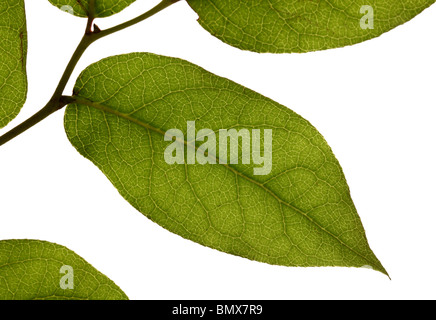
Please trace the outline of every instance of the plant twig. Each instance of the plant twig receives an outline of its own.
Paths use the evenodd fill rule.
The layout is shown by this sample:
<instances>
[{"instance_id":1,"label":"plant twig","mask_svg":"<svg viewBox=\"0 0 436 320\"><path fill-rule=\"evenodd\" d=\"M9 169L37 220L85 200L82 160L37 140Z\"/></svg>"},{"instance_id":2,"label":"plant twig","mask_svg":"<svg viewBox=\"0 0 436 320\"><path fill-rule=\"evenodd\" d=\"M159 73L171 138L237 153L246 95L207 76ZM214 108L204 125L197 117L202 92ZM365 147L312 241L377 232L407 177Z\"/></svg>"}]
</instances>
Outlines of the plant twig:
<instances>
[{"instance_id":1,"label":"plant twig","mask_svg":"<svg viewBox=\"0 0 436 320\"><path fill-rule=\"evenodd\" d=\"M85 34L90 34L93 32L92 28L93 22L95 18L95 1L97 0L89 0L88 7L88 20L86 29Z\"/></svg>"},{"instance_id":2,"label":"plant twig","mask_svg":"<svg viewBox=\"0 0 436 320\"><path fill-rule=\"evenodd\" d=\"M0 146L1 146L29 129L52 114L66 106L69 102L65 101L62 97L63 92L78 62L88 47L97 40L109 35L127 28L149 18L180 0L163 0L156 6L147 12L131 20L114 27L104 30L100 30L96 25L92 31L93 23L95 16L95 0L90 0L88 10L88 18L86 30L84 35L68 64L50 101L46 104L44 108L28 119L16 127L0 137Z\"/></svg>"},{"instance_id":3,"label":"plant twig","mask_svg":"<svg viewBox=\"0 0 436 320\"><path fill-rule=\"evenodd\" d=\"M95 34L95 35L98 39L127 28L145 20L165 9L175 3L179 2L181 0L163 0L156 6L149 11L133 19L114 27L105 30L101 30L101 31Z\"/></svg>"}]
</instances>

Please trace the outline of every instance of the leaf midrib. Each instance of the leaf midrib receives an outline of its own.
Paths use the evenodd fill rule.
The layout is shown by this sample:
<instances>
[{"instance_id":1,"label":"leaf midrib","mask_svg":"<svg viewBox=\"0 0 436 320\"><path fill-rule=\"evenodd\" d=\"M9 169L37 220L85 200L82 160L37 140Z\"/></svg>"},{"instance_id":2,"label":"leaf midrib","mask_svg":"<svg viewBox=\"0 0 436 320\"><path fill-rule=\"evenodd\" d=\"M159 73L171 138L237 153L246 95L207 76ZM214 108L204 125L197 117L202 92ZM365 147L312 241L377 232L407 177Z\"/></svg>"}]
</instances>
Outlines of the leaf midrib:
<instances>
[{"instance_id":1,"label":"leaf midrib","mask_svg":"<svg viewBox=\"0 0 436 320\"><path fill-rule=\"evenodd\" d=\"M301 215L311 222L311 223L337 241L344 247L351 251L353 253L369 263L378 270L389 276L387 272L384 268L378 261L374 261L369 259L349 246L334 234L323 227L312 218L302 211L289 203L283 200L271 190L264 185L238 171L227 164L216 162L219 163L235 174L239 176L261 188L268 193L281 204L282 204L293 210ZM115 115L159 134L165 137L166 133L164 131L129 115L118 111L104 105L100 103L94 102L85 98L77 96L73 96L74 103L85 105L107 113ZM187 146L193 146L185 140L179 142L182 142ZM196 145L195 147L196 151L198 148ZM286 225L284 225L285 229Z\"/></svg>"}]
</instances>

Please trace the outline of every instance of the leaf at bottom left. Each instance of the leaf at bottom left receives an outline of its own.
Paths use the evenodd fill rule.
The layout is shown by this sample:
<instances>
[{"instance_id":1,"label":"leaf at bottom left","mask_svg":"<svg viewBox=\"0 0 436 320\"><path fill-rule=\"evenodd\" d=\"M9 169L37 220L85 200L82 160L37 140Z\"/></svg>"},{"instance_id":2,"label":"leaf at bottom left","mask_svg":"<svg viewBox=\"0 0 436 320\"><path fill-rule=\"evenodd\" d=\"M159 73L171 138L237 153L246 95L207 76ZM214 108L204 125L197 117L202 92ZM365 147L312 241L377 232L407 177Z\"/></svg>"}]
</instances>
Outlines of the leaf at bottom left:
<instances>
[{"instance_id":1,"label":"leaf at bottom left","mask_svg":"<svg viewBox=\"0 0 436 320\"><path fill-rule=\"evenodd\" d=\"M0 300L128 300L127 296L114 282L97 270L77 254L65 247L49 242L37 240L5 240L0 242Z\"/></svg>"}]
</instances>

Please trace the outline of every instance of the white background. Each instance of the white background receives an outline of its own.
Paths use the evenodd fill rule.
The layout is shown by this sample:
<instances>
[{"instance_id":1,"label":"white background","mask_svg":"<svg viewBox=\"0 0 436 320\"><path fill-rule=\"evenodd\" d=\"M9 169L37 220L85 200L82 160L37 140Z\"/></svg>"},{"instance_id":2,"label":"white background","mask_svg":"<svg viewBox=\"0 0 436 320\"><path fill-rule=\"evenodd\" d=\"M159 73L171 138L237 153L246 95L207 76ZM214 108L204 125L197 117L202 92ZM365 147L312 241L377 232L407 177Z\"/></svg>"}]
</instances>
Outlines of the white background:
<instances>
[{"instance_id":1,"label":"white background","mask_svg":"<svg viewBox=\"0 0 436 320\"><path fill-rule=\"evenodd\" d=\"M287 106L307 119L324 135L342 165L371 247L390 274L392 280L373 270L340 268L294 268L271 266L222 253L181 238L151 222L127 203L97 168L77 153L67 140L63 127L63 111L57 113L29 131L0 148L0 239L41 239L64 245L73 250L120 286L131 299L434 299L436 280L435 266L436 222L435 196L436 164L435 138L436 134L436 5L428 9L411 21L378 38L354 46L314 53L276 55L245 52L231 47L212 37L196 23L196 14L183 1L145 22L99 41L88 50L79 64L66 91L69 95L80 71L90 64L110 55L144 51L186 59L216 74L237 82ZM29 92L27 102L21 113L2 133L26 119L40 109L51 96L64 68L82 35L86 21L61 12L46 0L26 1L29 33L29 56L28 60ZM139 0L121 13L97 22L102 29L136 17L158 1Z\"/></svg>"}]
</instances>

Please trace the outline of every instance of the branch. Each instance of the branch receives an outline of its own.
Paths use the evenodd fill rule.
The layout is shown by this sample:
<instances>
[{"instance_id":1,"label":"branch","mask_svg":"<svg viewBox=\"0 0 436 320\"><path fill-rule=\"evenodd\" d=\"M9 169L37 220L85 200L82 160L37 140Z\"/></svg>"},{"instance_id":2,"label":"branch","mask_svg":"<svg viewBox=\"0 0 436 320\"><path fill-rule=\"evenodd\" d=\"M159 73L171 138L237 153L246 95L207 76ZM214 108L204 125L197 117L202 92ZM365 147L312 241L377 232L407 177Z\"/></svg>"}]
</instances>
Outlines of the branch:
<instances>
[{"instance_id":1,"label":"branch","mask_svg":"<svg viewBox=\"0 0 436 320\"><path fill-rule=\"evenodd\" d=\"M2 136L0 136L0 146L1 146L40 122L55 112L61 109L72 102L62 97L63 92L78 62L88 47L94 42L101 38L127 28L140 22L152 16L179 1L180 0L163 0L156 6L149 11L131 20L114 27L104 30L100 30L96 25L92 31L93 22L95 18L95 0L90 0L89 2L87 28L84 35L68 64L50 101L46 105L46 106L33 116L16 127Z\"/></svg>"},{"instance_id":2,"label":"branch","mask_svg":"<svg viewBox=\"0 0 436 320\"><path fill-rule=\"evenodd\" d=\"M160 3L149 11L131 20L114 27L104 30L102 30L95 34L98 39L132 26L149 18L170 6L180 1L181 0L162 0Z\"/></svg>"}]
</instances>

